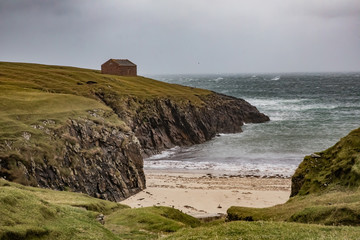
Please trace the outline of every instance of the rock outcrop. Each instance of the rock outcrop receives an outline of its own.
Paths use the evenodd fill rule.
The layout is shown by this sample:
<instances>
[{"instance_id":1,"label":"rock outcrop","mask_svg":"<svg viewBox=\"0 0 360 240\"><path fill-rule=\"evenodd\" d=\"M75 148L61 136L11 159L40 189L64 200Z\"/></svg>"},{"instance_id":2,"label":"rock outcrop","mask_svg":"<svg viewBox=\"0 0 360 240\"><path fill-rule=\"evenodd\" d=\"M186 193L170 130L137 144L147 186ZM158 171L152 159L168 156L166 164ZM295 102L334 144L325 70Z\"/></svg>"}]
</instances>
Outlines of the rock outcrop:
<instances>
[{"instance_id":1,"label":"rock outcrop","mask_svg":"<svg viewBox=\"0 0 360 240\"><path fill-rule=\"evenodd\" d=\"M200 96L202 103L195 106L192 102L179 102L169 98L165 99L145 99L131 98L126 100L129 106L138 106L132 112L126 111L119 111L115 104L107 99L107 96L101 95L101 99L108 105L114 109L119 115L127 116L125 119L130 127L137 137L142 147L144 156L149 156L175 146L187 146L202 143L211 139L218 133L232 133L241 132L244 123L260 123L269 121L269 117L261 113L253 106L244 100L216 93L214 93L204 96Z\"/></svg>"},{"instance_id":2,"label":"rock outcrop","mask_svg":"<svg viewBox=\"0 0 360 240\"><path fill-rule=\"evenodd\" d=\"M292 178L291 197L297 195L304 195L316 192L333 189L338 190L337 188L342 190L356 188L360 186L360 128L351 132L332 147L320 153L315 153L305 157L295 172Z\"/></svg>"},{"instance_id":3,"label":"rock outcrop","mask_svg":"<svg viewBox=\"0 0 360 240\"><path fill-rule=\"evenodd\" d=\"M86 193L91 196L114 201L119 201L136 193L145 187L145 178L143 170L143 160L140 153L141 149L139 144L133 133L126 133L119 129L94 122L90 120L69 120L65 126L55 132L51 132L51 141L57 150L55 155L49 154L47 151L40 148L36 150L32 149L19 148L18 154L9 154L3 153L0 157L0 170L1 176L11 181L59 190L68 190Z\"/></svg>"}]
</instances>

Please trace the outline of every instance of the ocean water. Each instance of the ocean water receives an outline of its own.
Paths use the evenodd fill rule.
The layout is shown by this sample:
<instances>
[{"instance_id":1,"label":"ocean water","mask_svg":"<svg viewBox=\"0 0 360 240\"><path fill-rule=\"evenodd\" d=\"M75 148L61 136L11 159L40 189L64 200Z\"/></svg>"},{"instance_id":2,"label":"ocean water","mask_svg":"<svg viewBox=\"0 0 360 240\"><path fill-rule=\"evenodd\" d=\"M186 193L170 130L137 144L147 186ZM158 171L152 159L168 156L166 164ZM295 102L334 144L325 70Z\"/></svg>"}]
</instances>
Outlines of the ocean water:
<instances>
[{"instance_id":1,"label":"ocean water","mask_svg":"<svg viewBox=\"0 0 360 240\"><path fill-rule=\"evenodd\" d=\"M310 73L308 74L256 74L190 75L172 75L150 76L161 81L206 89L244 99L270 117L270 122L259 124L246 124L243 128L243 132L235 134L223 134L206 143L184 148L176 147L144 160L144 169L156 169L182 171L198 171L221 174L290 177L305 155L324 150L330 147L353 129L360 127L360 73Z\"/></svg>"}]
</instances>

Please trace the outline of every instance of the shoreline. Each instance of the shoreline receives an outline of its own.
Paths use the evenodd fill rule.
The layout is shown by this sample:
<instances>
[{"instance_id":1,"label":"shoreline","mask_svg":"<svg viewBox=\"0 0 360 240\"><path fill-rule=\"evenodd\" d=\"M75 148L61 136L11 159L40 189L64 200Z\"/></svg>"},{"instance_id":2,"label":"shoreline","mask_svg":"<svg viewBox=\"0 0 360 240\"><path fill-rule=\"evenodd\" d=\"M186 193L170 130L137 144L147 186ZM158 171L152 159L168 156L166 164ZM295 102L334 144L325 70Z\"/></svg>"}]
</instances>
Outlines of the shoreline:
<instances>
[{"instance_id":1,"label":"shoreline","mask_svg":"<svg viewBox=\"0 0 360 240\"><path fill-rule=\"evenodd\" d=\"M238 171L234 171L234 172L223 170L201 169L190 169L168 168L158 168L160 169L152 168L144 168L144 172L150 174L159 174L168 175L179 174L204 175L210 175L214 177L228 177L249 178L256 178L267 179L271 178L290 179L293 174L289 175L289 176L281 174L270 174L272 175L266 174L259 174L258 172L254 173L249 173L249 172L245 174L241 173Z\"/></svg>"},{"instance_id":2,"label":"shoreline","mask_svg":"<svg viewBox=\"0 0 360 240\"><path fill-rule=\"evenodd\" d=\"M147 188L140 192L120 202L133 208L153 206L164 206L173 207L180 210L185 213L197 217L216 214L226 214L227 209L231 206L239 206L260 208L264 207L268 207L286 202L289 199L291 182L290 178L274 177L239 176L235 175L219 173L220 174L192 171L145 170L145 174L147 183Z\"/></svg>"}]
</instances>

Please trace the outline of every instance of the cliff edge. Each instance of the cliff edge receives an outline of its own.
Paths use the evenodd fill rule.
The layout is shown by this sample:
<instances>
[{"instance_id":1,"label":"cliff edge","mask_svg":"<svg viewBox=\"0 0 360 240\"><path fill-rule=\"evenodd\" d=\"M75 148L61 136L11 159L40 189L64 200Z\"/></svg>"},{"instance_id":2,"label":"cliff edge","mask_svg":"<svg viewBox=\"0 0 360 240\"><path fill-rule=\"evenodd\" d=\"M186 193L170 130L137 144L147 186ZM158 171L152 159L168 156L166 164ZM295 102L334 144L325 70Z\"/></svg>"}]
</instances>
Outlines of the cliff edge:
<instances>
[{"instance_id":1,"label":"cliff edge","mask_svg":"<svg viewBox=\"0 0 360 240\"><path fill-rule=\"evenodd\" d=\"M261 123L270 119L244 100L215 93L210 91L165 83L142 77L122 77L102 74L98 71L68 67L33 64L0 62L0 176L8 180L28 185L81 192L103 199L118 201L130 196L146 187L143 169L143 156L149 156L171 147L197 144L211 139L217 133L229 133L240 132L243 123Z\"/></svg>"}]
</instances>

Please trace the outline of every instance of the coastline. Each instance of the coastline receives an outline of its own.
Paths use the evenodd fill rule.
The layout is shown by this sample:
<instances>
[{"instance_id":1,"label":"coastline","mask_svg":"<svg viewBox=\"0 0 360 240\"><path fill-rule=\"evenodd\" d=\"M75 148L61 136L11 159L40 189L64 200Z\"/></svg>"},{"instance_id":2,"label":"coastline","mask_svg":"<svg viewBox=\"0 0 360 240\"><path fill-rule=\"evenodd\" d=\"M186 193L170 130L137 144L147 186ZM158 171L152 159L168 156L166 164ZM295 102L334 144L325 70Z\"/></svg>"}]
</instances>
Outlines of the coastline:
<instances>
[{"instance_id":1,"label":"coastline","mask_svg":"<svg viewBox=\"0 0 360 240\"><path fill-rule=\"evenodd\" d=\"M185 213L197 217L216 214L226 214L227 209L231 206L239 206L260 208L264 207L268 207L286 202L289 199L291 182L290 178L265 177L261 178L253 176L241 176L209 173L193 171L149 170L145 170L147 185L146 189L120 202L134 208L153 206L164 206L173 207L180 210Z\"/></svg>"}]
</instances>

